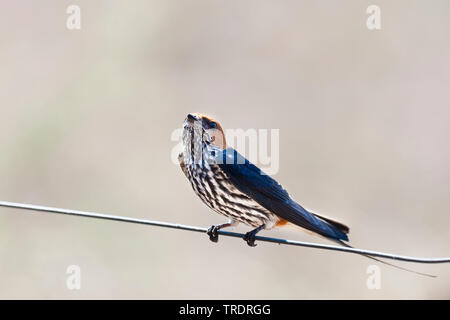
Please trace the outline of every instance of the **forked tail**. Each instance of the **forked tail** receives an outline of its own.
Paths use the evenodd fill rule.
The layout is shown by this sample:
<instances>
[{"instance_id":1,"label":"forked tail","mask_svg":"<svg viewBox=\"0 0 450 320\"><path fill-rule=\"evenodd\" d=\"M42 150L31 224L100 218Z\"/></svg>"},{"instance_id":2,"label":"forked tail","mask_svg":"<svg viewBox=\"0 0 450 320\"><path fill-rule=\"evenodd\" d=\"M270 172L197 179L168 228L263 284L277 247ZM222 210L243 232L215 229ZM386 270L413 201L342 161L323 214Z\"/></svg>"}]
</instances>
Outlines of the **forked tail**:
<instances>
[{"instance_id":1,"label":"forked tail","mask_svg":"<svg viewBox=\"0 0 450 320\"><path fill-rule=\"evenodd\" d=\"M423 273L409 269L399 266L395 265L385 261L381 260L370 255L364 254L359 254L368 258L376 261L393 267L401 270L413 273L424 276L435 278L437 277L436 275L426 274L428 273ZM339 244L345 247L349 248L353 248L353 247L342 241L337 239L329 239L335 241Z\"/></svg>"}]
</instances>

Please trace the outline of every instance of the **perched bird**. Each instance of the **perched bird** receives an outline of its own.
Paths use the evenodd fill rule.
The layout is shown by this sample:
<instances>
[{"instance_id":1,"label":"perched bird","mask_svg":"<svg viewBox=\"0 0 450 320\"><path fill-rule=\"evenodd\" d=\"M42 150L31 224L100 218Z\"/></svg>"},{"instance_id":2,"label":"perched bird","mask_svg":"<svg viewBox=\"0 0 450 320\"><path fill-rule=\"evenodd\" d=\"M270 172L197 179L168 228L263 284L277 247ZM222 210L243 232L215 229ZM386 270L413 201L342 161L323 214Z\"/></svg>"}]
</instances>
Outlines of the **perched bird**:
<instances>
[{"instance_id":1,"label":"perched bird","mask_svg":"<svg viewBox=\"0 0 450 320\"><path fill-rule=\"evenodd\" d=\"M227 148L224 131L219 123L211 117L197 113L190 114L184 119L182 136L183 144L183 150L178 157L181 168L198 197L212 210L229 218L229 223L211 226L207 232L211 241L218 242L218 230L236 225L240 222L255 228L245 234L244 239L249 246L255 246L255 236L260 230L289 225L294 225L347 247L352 247L343 241L348 241L349 228L344 224L333 219L308 211L291 198L286 190L276 181L267 175L232 148ZM434 277L428 274L418 272L391 264L366 254L360 254L376 261L407 271L422 275Z\"/></svg>"},{"instance_id":2,"label":"perched bird","mask_svg":"<svg viewBox=\"0 0 450 320\"><path fill-rule=\"evenodd\" d=\"M216 212L229 218L230 222L219 225L213 225L208 231L211 241L218 242L218 236L217 231L226 227L234 226L241 222L254 228L244 236L244 240L251 246L255 246L255 236L261 229L270 229L291 224L295 225L330 239L347 241L349 229L346 225L327 217L310 212L293 200L282 186L242 156L234 149L226 147L226 141L224 131L218 122L212 118L202 114L188 114L183 124L183 151L179 156L180 165L195 192L206 205Z\"/></svg>"}]
</instances>

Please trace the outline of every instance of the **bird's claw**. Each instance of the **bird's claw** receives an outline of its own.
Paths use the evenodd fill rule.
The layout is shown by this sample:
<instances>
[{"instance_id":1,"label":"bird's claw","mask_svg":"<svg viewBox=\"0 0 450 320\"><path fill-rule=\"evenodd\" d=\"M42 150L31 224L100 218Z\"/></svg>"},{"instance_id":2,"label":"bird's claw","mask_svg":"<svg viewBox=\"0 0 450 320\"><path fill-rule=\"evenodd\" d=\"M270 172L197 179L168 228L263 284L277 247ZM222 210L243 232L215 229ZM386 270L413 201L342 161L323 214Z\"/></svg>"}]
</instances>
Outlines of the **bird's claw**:
<instances>
[{"instance_id":1,"label":"bird's claw","mask_svg":"<svg viewBox=\"0 0 450 320\"><path fill-rule=\"evenodd\" d=\"M255 242L256 234L254 231L249 231L251 232L247 232L243 238L247 243L250 247L254 247L256 246Z\"/></svg>"},{"instance_id":2,"label":"bird's claw","mask_svg":"<svg viewBox=\"0 0 450 320\"><path fill-rule=\"evenodd\" d=\"M217 226L213 225L209 228L208 227L207 233L209 237L209 239L213 242L217 243L218 241L218 232L219 228Z\"/></svg>"}]
</instances>

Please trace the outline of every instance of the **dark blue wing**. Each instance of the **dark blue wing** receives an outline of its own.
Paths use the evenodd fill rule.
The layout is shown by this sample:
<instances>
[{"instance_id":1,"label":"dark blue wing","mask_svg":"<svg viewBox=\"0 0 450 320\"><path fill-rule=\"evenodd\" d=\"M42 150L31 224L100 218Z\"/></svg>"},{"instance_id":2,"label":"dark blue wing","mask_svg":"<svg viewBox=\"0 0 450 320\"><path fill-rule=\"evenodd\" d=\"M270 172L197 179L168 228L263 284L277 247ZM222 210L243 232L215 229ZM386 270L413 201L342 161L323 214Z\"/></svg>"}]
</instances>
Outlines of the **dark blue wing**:
<instances>
[{"instance_id":1,"label":"dark blue wing","mask_svg":"<svg viewBox=\"0 0 450 320\"><path fill-rule=\"evenodd\" d=\"M279 183L267 175L232 148L228 148L216 157L220 167L224 172L236 188L253 199L266 209L272 212L281 218L299 226L330 238L348 241L347 235L326 221L320 219L296 203L282 187Z\"/></svg>"}]
</instances>

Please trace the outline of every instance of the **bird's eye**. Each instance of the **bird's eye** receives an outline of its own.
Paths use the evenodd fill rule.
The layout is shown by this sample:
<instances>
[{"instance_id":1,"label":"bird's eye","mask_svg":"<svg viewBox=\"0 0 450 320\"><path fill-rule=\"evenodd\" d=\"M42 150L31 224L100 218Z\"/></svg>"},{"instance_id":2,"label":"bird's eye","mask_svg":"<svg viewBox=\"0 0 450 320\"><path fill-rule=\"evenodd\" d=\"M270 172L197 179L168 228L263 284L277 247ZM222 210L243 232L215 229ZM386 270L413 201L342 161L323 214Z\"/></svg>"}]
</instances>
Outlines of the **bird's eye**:
<instances>
[{"instance_id":1,"label":"bird's eye","mask_svg":"<svg viewBox=\"0 0 450 320\"><path fill-rule=\"evenodd\" d=\"M216 122L210 122L209 124L212 128L216 128L217 126Z\"/></svg>"}]
</instances>

